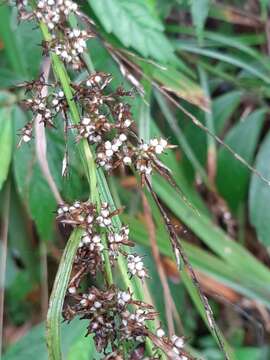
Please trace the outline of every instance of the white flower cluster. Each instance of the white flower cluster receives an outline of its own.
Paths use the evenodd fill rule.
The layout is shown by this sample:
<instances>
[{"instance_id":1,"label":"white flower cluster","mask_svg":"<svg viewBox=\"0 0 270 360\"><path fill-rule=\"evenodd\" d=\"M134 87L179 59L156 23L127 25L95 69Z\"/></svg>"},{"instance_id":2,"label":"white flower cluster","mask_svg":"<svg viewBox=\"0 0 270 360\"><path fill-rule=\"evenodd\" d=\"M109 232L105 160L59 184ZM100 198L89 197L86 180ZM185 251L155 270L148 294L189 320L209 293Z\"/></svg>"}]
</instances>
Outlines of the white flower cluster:
<instances>
[{"instance_id":1,"label":"white flower cluster","mask_svg":"<svg viewBox=\"0 0 270 360\"><path fill-rule=\"evenodd\" d=\"M100 227L107 227L111 225L112 224L112 220L111 220L109 207L108 203L102 203L100 213L98 217L96 219L97 222Z\"/></svg>"},{"instance_id":2,"label":"white flower cluster","mask_svg":"<svg viewBox=\"0 0 270 360\"><path fill-rule=\"evenodd\" d=\"M28 99L24 102L27 108L31 110L35 116L38 115L42 118L40 119L44 124L45 126L52 125L52 120L54 116L53 112L48 108L47 101L47 97L44 97L38 96L32 99ZM22 142L27 143L32 139L33 135L33 120L30 120L21 130L21 137L18 146L20 146Z\"/></svg>"},{"instance_id":3,"label":"white flower cluster","mask_svg":"<svg viewBox=\"0 0 270 360\"><path fill-rule=\"evenodd\" d=\"M64 92L61 90L55 93L53 93L53 97L51 103L51 104L53 108L57 113L62 109L61 104L61 100L62 102L65 98Z\"/></svg>"},{"instance_id":4,"label":"white flower cluster","mask_svg":"<svg viewBox=\"0 0 270 360\"><path fill-rule=\"evenodd\" d=\"M85 83L88 88L95 89L103 90L107 85L111 82L112 78L110 75L103 73L99 73L97 72L89 77L86 81Z\"/></svg>"},{"instance_id":5,"label":"white flower cluster","mask_svg":"<svg viewBox=\"0 0 270 360\"><path fill-rule=\"evenodd\" d=\"M81 61L80 56L85 50L87 46L85 41L92 36L84 30L74 29L67 32L67 37L62 41L57 42L52 49L66 64L70 64L75 69L79 69L81 65Z\"/></svg>"},{"instance_id":6,"label":"white flower cluster","mask_svg":"<svg viewBox=\"0 0 270 360\"><path fill-rule=\"evenodd\" d=\"M149 152L154 153L158 155L162 154L167 147L168 146L168 142L164 139L163 138L157 139L158 138L154 138L149 141L149 144L145 143L140 144L139 148L142 152L147 153Z\"/></svg>"},{"instance_id":7,"label":"white flower cluster","mask_svg":"<svg viewBox=\"0 0 270 360\"><path fill-rule=\"evenodd\" d=\"M156 331L156 333L157 337L162 338L163 338L171 343L172 349L173 352L179 355L181 351L184 347L184 338L176 335L172 335L171 338L167 338L165 332L162 328L158 328ZM186 356L182 355L180 357L181 360L188 360L188 358Z\"/></svg>"},{"instance_id":8,"label":"white flower cluster","mask_svg":"<svg viewBox=\"0 0 270 360\"><path fill-rule=\"evenodd\" d=\"M127 140L127 136L123 133L121 133L121 134L117 136L111 141L106 141L102 147L98 148L97 155L97 161L98 165L103 166L106 170L110 170L113 166L113 157L120 152L122 146ZM125 162L125 164L131 163L131 158L127 157L129 156L124 156Z\"/></svg>"},{"instance_id":9,"label":"white flower cluster","mask_svg":"<svg viewBox=\"0 0 270 360\"><path fill-rule=\"evenodd\" d=\"M27 143L32 139L32 135L33 131L32 127L29 122L29 124L28 124L24 127L21 129L21 139L19 143L20 146L21 142Z\"/></svg>"},{"instance_id":10,"label":"white flower cluster","mask_svg":"<svg viewBox=\"0 0 270 360\"><path fill-rule=\"evenodd\" d=\"M97 299L96 298L96 294L91 292L88 294L83 294L83 297L81 301L80 300L80 305L83 307L87 307L91 305L90 309L89 309L90 311L95 313L95 312L100 310L102 307L102 302Z\"/></svg>"},{"instance_id":11,"label":"white flower cluster","mask_svg":"<svg viewBox=\"0 0 270 360\"><path fill-rule=\"evenodd\" d=\"M177 354L179 354L182 349L183 349L184 345L184 339L181 337L179 337L175 335L173 335L170 340L171 340L171 341L173 345L173 351ZM185 360L184 356L183 358L182 356L181 360Z\"/></svg>"},{"instance_id":12,"label":"white flower cluster","mask_svg":"<svg viewBox=\"0 0 270 360\"><path fill-rule=\"evenodd\" d=\"M70 286L68 289L68 293L72 295L76 294L77 290L75 286Z\"/></svg>"},{"instance_id":13,"label":"white flower cluster","mask_svg":"<svg viewBox=\"0 0 270 360\"><path fill-rule=\"evenodd\" d=\"M119 232L108 233L108 237L109 249L109 253L111 257L116 258L118 255L118 251L120 246L123 245L130 245L130 243L128 239L129 231L129 230L128 226L123 226Z\"/></svg>"},{"instance_id":14,"label":"white flower cluster","mask_svg":"<svg viewBox=\"0 0 270 360\"><path fill-rule=\"evenodd\" d=\"M129 108L127 105L120 102L115 110L117 119L118 127L123 128L129 128L131 125L133 121L130 118L130 113Z\"/></svg>"},{"instance_id":15,"label":"white flower cluster","mask_svg":"<svg viewBox=\"0 0 270 360\"><path fill-rule=\"evenodd\" d=\"M83 294L82 299L80 302L80 305L84 307L86 307L95 300L96 296L95 294L90 292L89 294Z\"/></svg>"},{"instance_id":16,"label":"white flower cluster","mask_svg":"<svg viewBox=\"0 0 270 360\"><path fill-rule=\"evenodd\" d=\"M101 241L101 236L97 234L91 234L87 232L88 233L83 234L83 235L79 244L79 248L85 246L89 247L90 251L95 252L99 251L100 253L104 248L104 247Z\"/></svg>"},{"instance_id":17,"label":"white flower cluster","mask_svg":"<svg viewBox=\"0 0 270 360\"><path fill-rule=\"evenodd\" d=\"M77 11L78 5L74 2L70 0L39 0L37 4L37 10L35 13L38 20L42 21L47 24L48 28L52 30L56 27L72 13Z\"/></svg>"},{"instance_id":18,"label":"white flower cluster","mask_svg":"<svg viewBox=\"0 0 270 360\"><path fill-rule=\"evenodd\" d=\"M168 143L165 139L161 138L160 139L154 138L155 139L151 139L149 145L150 143L150 147L153 148L155 153L159 155L159 154L163 153L166 148L167 148L168 144Z\"/></svg>"},{"instance_id":19,"label":"white flower cluster","mask_svg":"<svg viewBox=\"0 0 270 360\"><path fill-rule=\"evenodd\" d=\"M132 276L137 276L141 279L148 277L148 275L143 263L142 258L142 257L137 255L129 254L127 257L127 265L129 273Z\"/></svg>"},{"instance_id":20,"label":"white flower cluster","mask_svg":"<svg viewBox=\"0 0 270 360\"><path fill-rule=\"evenodd\" d=\"M26 102L27 106L31 108L32 111L41 115L42 115L43 119L44 120L52 118L52 111L48 108L47 103L47 97L43 97L39 96L33 99L27 99Z\"/></svg>"},{"instance_id":21,"label":"white flower cluster","mask_svg":"<svg viewBox=\"0 0 270 360\"><path fill-rule=\"evenodd\" d=\"M58 215L62 215L66 214L71 213L77 209L80 209L81 207L81 202L79 201L75 201L72 205L64 204L59 206L58 210L57 211Z\"/></svg>"},{"instance_id":22,"label":"white flower cluster","mask_svg":"<svg viewBox=\"0 0 270 360\"><path fill-rule=\"evenodd\" d=\"M123 326L128 327L128 324L129 322L136 323L136 326L141 327L145 325L145 321L149 320L148 319L148 313L149 313L148 309L136 308L135 312L133 312L125 311L122 315L122 322Z\"/></svg>"},{"instance_id":23,"label":"white flower cluster","mask_svg":"<svg viewBox=\"0 0 270 360\"><path fill-rule=\"evenodd\" d=\"M137 170L142 174L150 175L152 173L153 169L150 161L147 161L139 159L136 162L136 170Z\"/></svg>"},{"instance_id":24,"label":"white flower cluster","mask_svg":"<svg viewBox=\"0 0 270 360\"><path fill-rule=\"evenodd\" d=\"M109 233L111 234L108 235L108 240L110 244L117 243L123 243L128 240L129 230L128 226L125 226L121 228L120 232Z\"/></svg>"},{"instance_id":25,"label":"white flower cluster","mask_svg":"<svg viewBox=\"0 0 270 360\"><path fill-rule=\"evenodd\" d=\"M127 305L131 299L131 296L129 292L121 291L119 291L117 295L117 297L118 305L122 307Z\"/></svg>"},{"instance_id":26,"label":"white flower cluster","mask_svg":"<svg viewBox=\"0 0 270 360\"><path fill-rule=\"evenodd\" d=\"M154 138L149 141L149 143L142 143L139 145L138 154L136 158L136 164L135 166L138 171L142 174L150 175L152 173L153 169L153 165L155 165L156 159L156 155L159 155L163 153L166 149L166 148L170 147L165 139L161 138L160 139Z\"/></svg>"},{"instance_id":27,"label":"white flower cluster","mask_svg":"<svg viewBox=\"0 0 270 360\"><path fill-rule=\"evenodd\" d=\"M71 205L66 204L60 205L57 211L59 220L63 223L66 223L83 226L87 231L88 233L93 234L95 231L95 227L97 226L106 228L111 226L112 222L111 218L112 216L110 212L108 203L102 203L100 211L97 211L97 207L92 204L87 202L83 203L76 201Z\"/></svg>"},{"instance_id":28,"label":"white flower cluster","mask_svg":"<svg viewBox=\"0 0 270 360\"><path fill-rule=\"evenodd\" d=\"M89 117L83 117L81 121L79 126L77 126L77 127L79 131L79 139L82 138L86 138L88 139L90 144L93 144L101 142L102 139L100 134L98 132L97 134L95 123L93 123Z\"/></svg>"}]
</instances>

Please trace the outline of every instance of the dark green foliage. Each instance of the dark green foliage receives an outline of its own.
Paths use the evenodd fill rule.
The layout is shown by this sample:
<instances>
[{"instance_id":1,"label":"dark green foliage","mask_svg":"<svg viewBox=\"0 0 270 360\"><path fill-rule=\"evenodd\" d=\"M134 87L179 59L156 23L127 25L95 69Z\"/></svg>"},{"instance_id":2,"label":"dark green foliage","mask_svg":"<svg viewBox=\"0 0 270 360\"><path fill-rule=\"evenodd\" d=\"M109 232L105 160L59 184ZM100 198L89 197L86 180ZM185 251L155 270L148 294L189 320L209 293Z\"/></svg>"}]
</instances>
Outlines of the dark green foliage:
<instances>
[{"instance_id":1,"label":"dark green foliage","mask_svg":"<svg viewBox=\"0 0 270 360\"><path fill-rule=\"evenodd\" d=\"M141 137L160 136L180 147L161 157L162 162L171 169L175 180L190 204L199 211L199 217L165 180L158 176L152 178L153 187L174 222L192 266L202 277L202 289L210 293L217 320L235 351L235 360L268 360L267 333L259 344L254 333L259 332L254 323L265 324L259 312L244 305L246 299L270 310L270 272L269 268L270 222L270 186L241 162L239 155L270 181L269 87L270 81L270 66L265 28L269 6L268 1L262 0L251 10L240 1L222 1L217 4L210 1L157 0L88 0L81 9L95 20L101 37L88 41L89 54L96 70L112 73L114 80L109 87L114 90L121 84L127 89L134 87L120 71L119 66L104 44L104 40L120 53L119 63L146 87L145 98L134 91L134 98L129 100ZM45 321L41 314L41 300L44 296L44 283L51 290L60 256L71 230L68 226L59 228L55 222L56 201L41 170L36 154L35 141L17 148L19 131L30 117L20 104L23 94L22 89L14 90L13 86L38 75L42 64L41 35L34 22L18 24L16 10L0 5L0 178L1 204L9 184L11 189L7 257L5 325L17 327L27 323ZM147 281L152 299L161 313L160 319L166 324L162 287L153 260L140 194L133 185L135 179L131 177L131 188L122 186L132 173L118 171L108 178L114 200L126 209L121 219L130 225L131 237L146 256L151 279ZM200 301L194 296L196 308L187 295L186 288L192 293L184 274L179 281L177 269L165 267L172 295L194 356L204 359L215 360L223 358L213 338L202 323L203 312ZM48 165L58 190L65 201L87 200L89 190L75 136L68 136L69 170L67 178L63 178L61 172L65 146L63 140L63 126L59 124L57 128L46 131ZM63 357L68 360L98 359L92 339L84 339L85 324L79 321L69 326L63 325ZM19 341L6 347L6 338L4 360L47 358L44 336L44 324L34 327ZM155 204L150 201L159 251L165 259L173 259L169 238ZM219 143L212 141L215 134L231 147L236 158ZM214 155L214 177L209 176L209 156ZM224 216L230 212L233 218L233 232L227 225ZM212 136L194 124L194 118L212 131ZM6 206L1 206L1 226L6 214ZM241 9L237 17L230 6ZM44 266L44 245L48 263ZM72 78L77 81L77 72L71 72ZM250 313L251 321L245 317L246 310ZM103 196L107 189L102 186ZM48 278L43 276L48 269Z\"/></svg>"}]
</instances>

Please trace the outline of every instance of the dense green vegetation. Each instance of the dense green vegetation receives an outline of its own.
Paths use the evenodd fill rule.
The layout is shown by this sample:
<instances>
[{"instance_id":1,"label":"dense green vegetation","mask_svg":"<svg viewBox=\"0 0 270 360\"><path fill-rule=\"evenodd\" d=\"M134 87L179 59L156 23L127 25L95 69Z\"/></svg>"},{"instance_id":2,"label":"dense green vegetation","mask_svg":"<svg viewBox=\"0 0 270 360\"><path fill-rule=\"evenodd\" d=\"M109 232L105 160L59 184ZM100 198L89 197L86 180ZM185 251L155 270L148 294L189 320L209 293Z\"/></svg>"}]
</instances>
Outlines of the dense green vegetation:
<instances>
[{"instance_id":1,"label":"dense green vegetation","mask_svg":"<svg viewBox=\"0 0 270 360\"><path fill-rule=\"evenodd\" d=\"M121 228L121 221L130 226L130 239L136 243L136 252L143 256L150 277L142 285L125 274L124 256L113 269L114 284L123 283L132 288L137 298L154 304L164 329L170 328L168 316L172 316L176 334L186 338L186 349L194 358L212 360L224 359L251 360L269 359L270 305L270 165L269 103L270 99L270 26L268 1L150 0L78 0L80 11L95 22L91 26L98 36L89 39L83 59L87 66L80 72L68 67L68 74L75 84L87 78L87 70L111 73L113 78L108 87L110 94L120 86L133 93L128 99L139 139L163 138L175 146L159 158L171 171L182 197L166 176L151 175L151 185L176 229L186 254L209 301L218 327L213 329L192 277L182 261L178 270L164 221L152 195L140 188L140 181L131 169L118 168L109 175L105 175L88 162L86 147L70 133L67 138L69 160L66 177L61 175L66 148L63 124L45 131L45 139L35 131L33 140L18 147L20 131L32 116L23 102L25 82L39 78L44 66L44 40L51 41L46 24L38 24L34 20L18 22L16 6L0 5L0 129L1 272L2 301L4 296L2 347L4 360L48 358L45 337L45 324L49 298L58 269L58 277L49 314L49 341L52 347L59 341L56 330L61 321L63 359L99 359L92 337L84 338L88 321L76 319L69 324L62 323L61 312L74 253L80 237L73 233L74 242L67 242L71 231L55 221L58 196L70 203L78 199L84 201L90 196L92 200L114 202L118 208L124 207L124 211L114 220L116 227ZM61 71L61 61L52 55L51 59L54 73L66 94L72 90ZM68 100L70 122L75 125L80 120L75 97ZM70 16L70 27L89 26L87 18ZM102 279L88 277L88 284L102 284ZM164 272L170 288L164 291L164 280L159 272ZM97 195L94 191L93 170L97 179ZM46 157L41 149L44 139L47 144ZM157 244L160 256L156 256L152 237ZM67 243L65 261L59 261ZM218 338L224 341L224 353L220 348ZM56 190L47 182L51 175ZM50 175L44 171L44 158ZM111 277L107 262L106 277ZM173 303L171 314L167 302Z\"/></svg>"}]
</instances>

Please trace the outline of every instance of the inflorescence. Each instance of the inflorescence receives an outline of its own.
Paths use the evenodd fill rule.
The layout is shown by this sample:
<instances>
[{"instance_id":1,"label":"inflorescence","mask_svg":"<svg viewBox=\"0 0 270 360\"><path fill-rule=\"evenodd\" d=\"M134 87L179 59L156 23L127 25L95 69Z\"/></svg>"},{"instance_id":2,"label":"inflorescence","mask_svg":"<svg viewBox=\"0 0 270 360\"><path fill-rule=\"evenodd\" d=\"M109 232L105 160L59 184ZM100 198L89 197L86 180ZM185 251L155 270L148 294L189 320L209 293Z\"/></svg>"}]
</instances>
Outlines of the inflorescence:
<instances>
[{"instance_id":1,"label":"inflorescence","mask_svg":"<svg viewBox=\"0 0 270 360\"><path fill-rule=\"evenodd\" d=\"M75 133L78 142L82 139L86 139L90 145L95 145L96 149L96 163L105 170L110 172L120 166L124 167L129 166L142 177L142 181L155 170L162 175L166 175L168 171L167 169L158 158L165 150L173 147L164 138L153 138L147 143L139 140L132 126L133 122L129 104L123 102L124 96L131 96L131 92L118 88L115 92L109 93L104 93L111 80L110 75L102 73L94 73L79 84L71 84L74 90L74 97L80 106L82 114L79 124L70 124L67 114L67 102L63 92L57 83L50 84L51 92L45 96L41 94L41 79L28 90L32 97L24 101L26 108L32 112L34 117L39 114L42 121L46 127L56 127L57 120L62 116L67 128ZM32 128L35 120L31 119L22 130L21 142L26 142L30 141L33 135Z\"/></svg>"},{"instance_id":2,"label":"inflorescence","mask_svg":"<svg viewBox=\"0 0 270 360\"><path fill-rule=\"evenodd\" d=\"M75 201L71 204L61 204L57 211L57 221L64 225L82 229L82 234L74 261L72 274L67 291L63 314L65 320L70 321L76 316L89 320L87 334L93 334L97 350L106 353L110 344L112 351L105 359L113 359L113 354L121 355L121 346L127 341L133 343L133 348L144 343L146 338L150 338L155 347L153 359L159 359L159 349L166 353L169 359L187 360L191 357L184 352L184 339L177 336L167 337L163 329L157 329L155 334L149 330L148 321L154 320L157 315L152 306L134 299L130 289L122 290L104 281L103 289L94 286L85 290L85 280L88 275L94 278L99 274L105 274L105 255L107 251L110 266L114 267L120 254L126 258L128 275L143 281L148 277L148 272L143 262L143 257L135 253L127 252L127 248L134 247L133 243L129 238L129 229L126 225L117 230L113 224L113 218L121 210L112 210L107 202L99 204L88 202ZM160 175L168 176L168 170L158 158L167 149L173 147L163 138L153 138L147 143L138 139L134 125L130 105L124 101L124 97L130 97L134 93L120 87L110 92L109 85L112 79L111 75L103 72L95 72L80 82L69 84L73 90L73 98L80 112L80 121L76 125L70 121L68 101L58 82L47 84L42 75L38 80L25 83L26 97L22 104L32 115L32 119L22 128L19 144L28 143L33 137L34 119L38 116L46 128L56 128L59 122L64 122L64 128L74 134L77 142L84 140L95 149L97 166L109 172L119 167L128 167L140 176L143 184L152 172L157 171ZM44 54L55 53L67 67L77 71L85 67L82 55L87 47L87 40L93 37L94 33L88 29L70 29L68 21L69 14L80 16L77 3L67 0L39 0L33 12L26 1L16 1L21 19L33 19L46 24L50 33L51 41L43 43Z\"/></svg>"}]
</instances>

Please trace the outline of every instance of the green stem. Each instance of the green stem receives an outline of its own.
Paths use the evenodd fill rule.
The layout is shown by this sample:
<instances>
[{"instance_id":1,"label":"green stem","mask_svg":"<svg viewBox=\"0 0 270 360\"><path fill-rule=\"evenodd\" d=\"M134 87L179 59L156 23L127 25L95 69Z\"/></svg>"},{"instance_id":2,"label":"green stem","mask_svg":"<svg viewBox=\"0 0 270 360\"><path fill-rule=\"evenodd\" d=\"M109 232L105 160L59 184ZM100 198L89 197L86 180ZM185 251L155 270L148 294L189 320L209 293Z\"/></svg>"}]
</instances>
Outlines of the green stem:
<instances>
[{"instance_id":1,"label":"green stem","mask_svg":"<svg viewBox=\"0 0 270 360\"><path fill-rule=\"evenodd\" d=\"M72 268L73 262L81 237L83 229L77 228L73 232L68 241L61 259L56 276L54 282L53 288L50 297L49 308L47 316L47 327L46 331L47 339L47 344L49 355L49 360L59 360L62 358L61 353L60 330L60 326L62 319L62 310L65 296L69 281Z\"/></svg>"},{"instance_id":2,"label":"green stem","mask_svg":"<svg viewBox=\"0 0 270 360\"><path fill-rule=\"evenodd\" d=\"M97 171L95 161L86 139L79 143L79 149L83 164L90 186L91 200L100 206L100 200L109 203L112 209L116 209L104 175L101 170ZM50 309L48 315L48 330L47 334L48 340L49 353L54 355L54 349L57 357L50 357L50 359L57 360L61 359L60 337L60 328L61 314L64 298L63 296L61 307L55 308L52 297L51 296ZM69 106L72 122L76 124L80 123L80 115L73 97L73 93L67 72L63 64L57 55L52 53L51 56L52 63L55 75L59 79ZM128 275L127 267L123 256L120 254L118 258L118 266L125 286L133 292L137 299L143 299L144 295L142 290L139 285L137 279L134 279L134 283L132 283ZM108 251L104 250L104 265L106 274L107 282L109 285L113 284L113 278L110 264ZM44 23L40 23L40 27L45 41L51 41L51 36L48 29ZM94 67L90 58L86 53L84 56L85 62L91 72L94 71ZM122 226L119 216L114 216L112 220L117 230L120 230ZM153 354L151 341L147 339L146 344L149 355ZM102 242L106 250L107 245L106 238L102 235ZM58 314L54 319L50 316L52 312ZM56 337L52 336L55 331L52 331L53 327L56 331ZM61 266L59 266L58 274L62 272ZM98 194L98 188L100 192L100 198ZM66 287L64 293L65 296Z\"/></svg>"},{"instance_id":3,"label":"green stem","mask_svg":"<svg viewBox=\"0 0 270 360\"><path fill-rule=\"evenodd\" d=\"M61 360L61 344L60 333L61 313L68 281L64 283L56 284L57 292L53 292L51 296L50 305L47 321L47 334L50 359ZM80 121L80 114L74 100L74 95L70 84L70 80L64 65L57 55L52 52L50 55L55 76L59 81L63 89L69 108L73 124L78 124ZM100 208L100 202L97 185L96 166L94 157L86 139L84 139L79 144L79 149L86 176L88 180L90 188L90 200ZM113 285L113 278L108 251L104 250L104 264L106 279L109 285ZM45 41L51 41L51 36L46 25L41 22L40 27ZM68 273L67 264L61 262L57 274L56 279L62 276L62 273ZM77 247L68 248L71 252L69 255L71 259L69 266L72 267L74 255L75 255ZM102 236L102 242L105 249L107 248L106 236ZM61 297L60 295L59 288L61 285Z\"/></svg>"}]
</instances>

